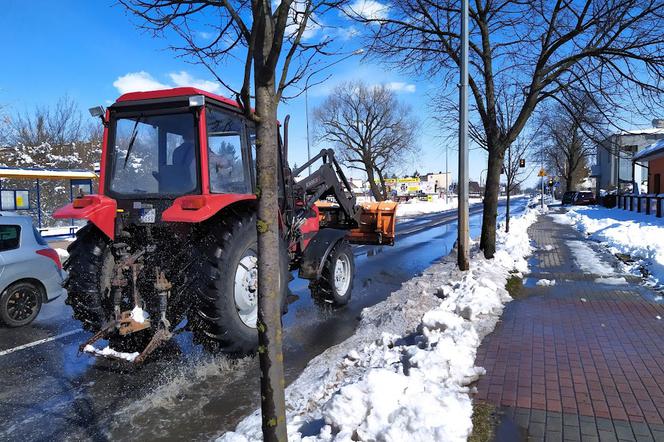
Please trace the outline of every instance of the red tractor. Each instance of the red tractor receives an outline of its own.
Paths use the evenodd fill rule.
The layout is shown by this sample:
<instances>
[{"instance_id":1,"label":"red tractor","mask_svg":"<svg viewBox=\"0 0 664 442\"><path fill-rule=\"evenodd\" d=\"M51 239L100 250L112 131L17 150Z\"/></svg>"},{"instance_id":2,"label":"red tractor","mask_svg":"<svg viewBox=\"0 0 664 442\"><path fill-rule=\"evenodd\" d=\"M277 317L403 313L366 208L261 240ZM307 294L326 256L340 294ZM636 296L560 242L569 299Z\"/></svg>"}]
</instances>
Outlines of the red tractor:
<instances>
[{"instance_id":1,"label":"red tractor","mask_svg":"<svg viewBox=\"0 0 664 442\"><path fill-rule=\"evenodd\" d=\"M104 127L99 194L81 196L55 213L55 218L88 220L68 249L70 256L64 265L69 274L65 284L75 319L95 335L80 347L83 351L141 362L181 324L193 333L194 340L208 349L240 354L251 353L257 346L257 253L255 175L255 129L235 101L193 88L175 89L124 94L106 110L98 106L90 112L102 119ZM291 170L287 164L288 116L279 139L279 221L282 243L280 252L282 306L286 310L286 293L291 270L298 269L300 278L308 279L313 297L339 306L347 303L351 296L355 263L350 244L394 244L395 203L370 203L358 206L348 183L331 150L324 150L297 170ZM323 162L311 175L296 179L302 172L318 162ZM92 345L99 339L109 340L109 346L102 351Z\"/></svg>"}]
</instances>

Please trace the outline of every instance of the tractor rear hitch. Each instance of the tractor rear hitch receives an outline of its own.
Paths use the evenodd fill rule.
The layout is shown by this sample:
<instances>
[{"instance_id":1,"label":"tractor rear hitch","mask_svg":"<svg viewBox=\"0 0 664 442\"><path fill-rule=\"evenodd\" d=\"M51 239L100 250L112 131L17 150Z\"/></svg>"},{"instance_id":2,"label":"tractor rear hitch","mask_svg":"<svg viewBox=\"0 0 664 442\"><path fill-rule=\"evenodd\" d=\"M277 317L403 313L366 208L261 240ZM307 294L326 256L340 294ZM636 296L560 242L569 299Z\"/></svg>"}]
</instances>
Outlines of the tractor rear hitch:
<instances>
[{"instance_id":1,"label":"tractor rear hitch","mask_svg":"<svg viewBox=\"0 0 664 442\"><path fill-rule=\"evenodd\" d=\"M169 296L172 285L165 276L165 273L156 268L156 276L154 286L159 298L159 307L160 319L157 326L157 330L145 348L140 352L126 353L117 351L108 346L102 349L95 348L93 344L100 340L106 339L115 331L121 336L126 336L130 334L151 328L152 324L147 317L135 318L133 313L137 312L143 315L143 310L137 306L140 302L136 286L136 280L139 266L133 262L132 267L135 309L131 311L119 312L119 298L117 294L126 283L120 272L116 274L115 282L119 284L114 287L115 303L115 320L110 321L99 331L84 343L79 346L79 353L87 353L91 355L124 362L128 362L138 365L142 364L148 356L163 344L171 339L173 335L170 329L170 323L166 317Z\"/></svg>"}]
</instances>

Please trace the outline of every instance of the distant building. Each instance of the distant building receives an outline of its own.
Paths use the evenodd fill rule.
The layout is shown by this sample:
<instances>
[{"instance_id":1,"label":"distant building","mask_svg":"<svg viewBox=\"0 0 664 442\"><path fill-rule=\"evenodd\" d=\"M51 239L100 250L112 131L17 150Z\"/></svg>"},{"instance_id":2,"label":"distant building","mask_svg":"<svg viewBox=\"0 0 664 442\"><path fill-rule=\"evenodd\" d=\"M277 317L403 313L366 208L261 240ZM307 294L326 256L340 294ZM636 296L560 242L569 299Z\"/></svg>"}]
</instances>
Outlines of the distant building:
<instances>
[{"instance_id":1,"label":"distant building","mask_svg":"<svg viewBox=\"0 0 664 442\"><path fill-rule=\"evenodd\" d=\"M641 151L634 156L634 161L644 164L647 164L647 169L648 174L647 181L647 189L642 189L649 194L659 194L664 193L664 187L662 184L661 180L664 175L664 139L661 139Z\"/></svg>"},{"instance_id":2,"label":"distant building","mask_svg":"<svg viewBox=\"0 0 664 442\"><path fill-rule=\"evenodd\" d=\"M451 182L451 173L437 172L439 173L429 173L425 175L420 177L422 181L425 181L433 184L435 190L431 193L437 193L445 191L445 189L448 189ZM431 184L430 185L427 187L431 187Z\"/></svg>"},{"instance_id":3,"label":"distant building","mask_svg":"<svg viewBox=\"0 0 664 442\"><path fill-rule=\"evenodd\" d=\"M613 134L599 144L597 151L597 163L592 168L591 177L596 178L597 190L610 190L618 188L625 190L630 187L635 180L641 185L648 181L648 169L636 164L633 168L632 159L636 154L660 139L664 139L664 120L653 120L653 128L629 130Z\"/></svg>"}]
</instances>

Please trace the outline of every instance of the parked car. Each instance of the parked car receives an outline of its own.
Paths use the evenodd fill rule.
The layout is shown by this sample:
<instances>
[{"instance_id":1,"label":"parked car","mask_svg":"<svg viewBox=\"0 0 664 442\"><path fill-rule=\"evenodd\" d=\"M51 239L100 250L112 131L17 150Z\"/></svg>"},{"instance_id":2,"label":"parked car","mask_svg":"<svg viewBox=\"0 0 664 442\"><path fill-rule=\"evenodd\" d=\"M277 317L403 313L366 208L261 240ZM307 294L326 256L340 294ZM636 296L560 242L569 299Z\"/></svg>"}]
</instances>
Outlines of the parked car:
<instances>
[{"instance_id":1,"label":"parked car","mask_svg":"<svg viewBox=\"0 0 664 442\"><path fill-rule=\"evenodd\" d=\"M37 316L43 303L52 301L66 292L62 287L63 275L61 262L56 251L50 247L34 227L30 217L4 213L0 213L0 322L10 327L18 327L26 325L33 321Z\"/></svg>"},{"instance_id":2,"label":"parked car","mask_svg":"<svg viewBox=\"0 0 664 442\"><path fill-rule=\"evenodd\" d=\"M562 199L562 204L564 205L568 204L572 204L574 200L574 198L577 192L575 191L567 191L563 194Z\"/></svg>"},{"instance_id":3,"label":"parked car","mask_svg":"<svg viewBox=\"0 0 664 442\"><path fill-rule=\"evenodd\" d=\"M596 204L596 200L594 194L589 191L581 191L576 193L572 204L579 205L591 205Z\"/></svg>"}]
</instances>

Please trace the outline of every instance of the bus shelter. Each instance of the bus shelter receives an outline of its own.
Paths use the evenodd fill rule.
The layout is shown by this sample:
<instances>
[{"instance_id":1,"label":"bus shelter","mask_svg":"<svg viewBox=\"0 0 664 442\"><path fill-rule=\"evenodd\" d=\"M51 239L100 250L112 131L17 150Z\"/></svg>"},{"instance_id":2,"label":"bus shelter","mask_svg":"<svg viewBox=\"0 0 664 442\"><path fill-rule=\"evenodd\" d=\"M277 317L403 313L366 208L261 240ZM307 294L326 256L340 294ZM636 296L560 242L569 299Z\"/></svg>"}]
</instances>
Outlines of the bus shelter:
<instances>
[{"instance_id":1,"label":"bus shelter","mask_svg":"<svg viewBox=\"0 0 664 442\"><path fill-rule=\"evenodd\" d=\"M0 211L27 211L36 213L39 228L42 229L42 198L49 196L42 195L41 184L44 180L69 180L69 198L71 202L78 194L91 194L93 189L93 181L99 177L94 171L53 169L29 169L0 167ZM8 187L3 188L3 179L10 179L16 182L24 181L32 184L22 188ZM36 201L36 208L31 203L31 197L34 193Z\"/></svg>"}]
</instances>

